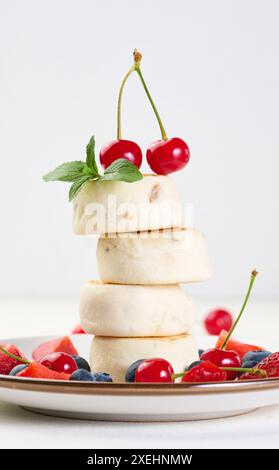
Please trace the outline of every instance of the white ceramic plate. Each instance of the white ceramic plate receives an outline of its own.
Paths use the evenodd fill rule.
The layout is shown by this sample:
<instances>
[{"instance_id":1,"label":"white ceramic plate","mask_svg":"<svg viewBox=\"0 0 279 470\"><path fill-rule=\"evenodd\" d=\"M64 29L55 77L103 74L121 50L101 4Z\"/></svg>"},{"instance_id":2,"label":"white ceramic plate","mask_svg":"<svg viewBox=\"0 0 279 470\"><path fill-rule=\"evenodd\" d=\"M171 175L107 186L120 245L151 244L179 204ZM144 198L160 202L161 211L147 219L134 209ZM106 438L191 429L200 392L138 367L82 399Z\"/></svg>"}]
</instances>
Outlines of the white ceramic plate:
<instances>
[{"instance_id":1,"label":"white ceramic plate","mask_svg":"<svg viewBox=\"0 0 279 470\"><path fill-rule=\"evenodd\" d=\"M255 409L279 403L279 379L271 379L223 383L217 382L204 385L188 384L118 384L108 383L52 381L12 377L0 375L0 400L21 406L35 412L56 416L95 420L120 421L177 421L207 419L231 416L246 413ZM4 344L11 342L15 344L29 356L34 348L44 341L47 341L53 337L30 337L28 338L13 338L0 340ZM90 347L91 335L73 335L72 339L81 356L87 358ZM213 337L203 337L198 339L199 346L205 348L212 347L215 341ZM274 351L279 347L261 339L258 343Z\"/></svg>"}]
</instances>

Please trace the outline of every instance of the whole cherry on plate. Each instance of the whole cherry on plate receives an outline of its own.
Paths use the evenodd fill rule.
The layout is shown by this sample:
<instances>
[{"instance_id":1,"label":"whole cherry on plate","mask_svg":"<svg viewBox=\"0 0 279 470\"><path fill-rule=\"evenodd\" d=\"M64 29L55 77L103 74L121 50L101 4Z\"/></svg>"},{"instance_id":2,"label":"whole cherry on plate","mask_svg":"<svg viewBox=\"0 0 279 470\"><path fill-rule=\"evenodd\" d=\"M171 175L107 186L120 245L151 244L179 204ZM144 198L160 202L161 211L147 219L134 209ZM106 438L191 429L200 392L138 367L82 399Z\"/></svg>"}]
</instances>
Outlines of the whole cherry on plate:
<instances>
[{"instance_id":1,"label":"whole cherry on plate","mask_svg":"<svg viewBox=\"0 0 279 470\"><path fill-rule=\"evenodd\" d=\"M78 368L75 360L73 357L66 353L60 352L54 352L52 353L47 355L40 360L39 363L51 370L58 372L64 372L62 373L72 374Z\"/></svg>"},{"instance_id":2,"label":"whole cherry on plate","mask_svg":"<svg viewBox=\"0 0 279 470\"><path fill-rule=\"evenodd\" d=\"M247 293L240 311L235 321L220 347L221 348L213 348L203 352L203 354L199 357L203 361L209 361L213 363L219 367L234 368L241 368L241 359L239 354L235 351L226 349L227 344L231 336L243 313L249 298L255 279L258 273L254 269L251 274L250 281ZM234 380L237 376L237 371L233 370L227 370L227 374L228 380Z\"/></svg>"},{"instance_id":3,"label":"whole cherry on plate","mask_svg":"<svg viewBox=\"0 0 279 470\"><path fill-rule=\"evenodd\" d=\"M173 369L171 365L167 360L160 358L154 358L152 359L147 359L141 362L138 366L135 372L135 382L153 383L160 382L174 382L172 377L174 373Z\"/></svg>"},{"instance_id":4,"label":"whole cherry on plate","mask_svg":"<svg viewBox=\"0 0 279 470\"><path fill-rule=\"evenodd\" d=\"M187 371L182 378L181 382L205 382L226 381L227 379L227 372L222 370L213 363L209 361L204 361Z\"/></svg>"},{"instance_id":5,"label":"whole cherry on plate","mask_svg":"<svg viewBox=\"0 0 279 470\"><path fill-rule=\"evenodd\" d=\"M154 112L160 128L162 139L154 142L149 146L146 153L148 164L155 173L165 175L169 174L182 169L186 166L190 158L190 153L189 148L185 141L178 137L168 138L160 116L143 77L140 66L142 55L135 48L134 53L134 69L138 75Z\"/></svg>"},{"instance_id":6,"label":"whole cherry on plate","mask_svg":"<svg viewBox=\"0 0 279 470\"><path fill-rule=\"evenodd\" d=\"M208 313L204 320L204 325L206 329L207 332L211 335L219 335L222 330L226 330L229 331L233 324L233 318L230 312L224 309L216 309Z\"/></svg>"},{"instance_id":7,"label":"whole cherry on plate","mask_svg":"<svg viewBox=\"0 0 279 470\"><path fill-rule=\"evenodd\" d=\"M241 368L241 360L239 355L235 352L231 350L225 350L213 348L206 351L202 354L200 359L203 361L209 361L219 367ZM227 371L227 380L234 380L237 376L237 371Z\"/></svg>"}]
</instances>

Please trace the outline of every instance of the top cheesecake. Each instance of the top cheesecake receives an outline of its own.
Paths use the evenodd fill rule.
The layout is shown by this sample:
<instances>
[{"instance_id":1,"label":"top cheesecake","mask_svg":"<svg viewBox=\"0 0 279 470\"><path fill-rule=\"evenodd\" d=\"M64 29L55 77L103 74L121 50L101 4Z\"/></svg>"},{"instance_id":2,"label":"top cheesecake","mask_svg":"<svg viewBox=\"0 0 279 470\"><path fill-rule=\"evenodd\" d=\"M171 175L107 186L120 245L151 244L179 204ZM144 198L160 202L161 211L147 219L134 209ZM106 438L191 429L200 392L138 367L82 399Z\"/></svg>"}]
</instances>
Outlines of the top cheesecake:
<instances>
[{"instance_id":1,"label":"top cheesecake","mask_svg":"<svg viewBox=\"0 0 279 470\"><path fill-rule=\"evenodd\" d=\"M181 227L185 225L185 214L173 180L169 176L153 175L144 175L142 180L131 183L120 181L91 181L87 183L74 200L73 207L74 211L73 220L73 230L76 235L89 235L93 234L131 232Z\"/></svg>"}]
</instances>

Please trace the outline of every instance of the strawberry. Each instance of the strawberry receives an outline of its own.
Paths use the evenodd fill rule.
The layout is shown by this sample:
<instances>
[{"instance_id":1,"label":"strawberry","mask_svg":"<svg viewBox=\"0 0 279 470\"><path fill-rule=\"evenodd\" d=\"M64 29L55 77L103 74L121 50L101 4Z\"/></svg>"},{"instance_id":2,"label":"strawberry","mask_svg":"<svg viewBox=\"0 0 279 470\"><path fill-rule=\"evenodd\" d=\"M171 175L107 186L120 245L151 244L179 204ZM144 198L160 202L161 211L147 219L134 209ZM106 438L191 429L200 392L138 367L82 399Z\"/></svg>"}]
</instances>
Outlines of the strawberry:
<instances>
[{"instance_id":1,"label":"strawberry","mask_svg":"<svg viewBox=\"0 0 279 470\"><path fill-rule=\"evenodd\" d=\"M264 370L266 373L268 378L269 377L279 377L279 352L275 352L261 361L257 364L256 369ZM254 375L248 372L242 374L239 379L241 380L254 379L258 377Z\"/></svg>"},{"instance_id":2,"label":"strawberry","mask_svg":"<svg viewBox=\"0 0 279 470\"><path fill-rule=\"evenodd\" d=\"M18 377L39 378L37 379L61 380L69 380L70 374L62 373L64 372L57 372L49 369L41 364L33 362L33 363L29 364L28 366L18 373L15 375Z\"/></svg>"},{"instance_id":3,"label":"strawberry","mask_svg":"<svg viewBox=\"0 0 279 470\"><path fill-rule=\"evenodd\" d=\"M72 329L71 334L86 334L86 333L82 327L81 324L77 324L73 330Z\"/></svg>"},{"instance_id":4,"label":"strawberry","mask_svg":"<svg viewBox=\"0 0 279 470\"><path fill-rule=\"evenodd\" d=\"M18 360L15 358L11 357L3 352L1 350L0 353L0 374L7 375L8 375L13 368L18 365L23 363L24 362ZM3 347L7 352L19 357L25 359L24 355L22 353L16 346L12 344L7 345Z\"/></svg>"},{"instance_id":5,"label":"strawberry","mask_svg":"<svg viewBox=\"0 0 279 470\"><path fill-rule=\"evenodd\" d=\"M45 356L51 353L56 352L62 352L66 353L70 355L78 355L78 352L75 347L71 340L69 336L64 336L64 337L52 340L51 340L40 345L33 351L32 356L34 360L38 362L39 361Z\"/></svg>"}]
</instances>

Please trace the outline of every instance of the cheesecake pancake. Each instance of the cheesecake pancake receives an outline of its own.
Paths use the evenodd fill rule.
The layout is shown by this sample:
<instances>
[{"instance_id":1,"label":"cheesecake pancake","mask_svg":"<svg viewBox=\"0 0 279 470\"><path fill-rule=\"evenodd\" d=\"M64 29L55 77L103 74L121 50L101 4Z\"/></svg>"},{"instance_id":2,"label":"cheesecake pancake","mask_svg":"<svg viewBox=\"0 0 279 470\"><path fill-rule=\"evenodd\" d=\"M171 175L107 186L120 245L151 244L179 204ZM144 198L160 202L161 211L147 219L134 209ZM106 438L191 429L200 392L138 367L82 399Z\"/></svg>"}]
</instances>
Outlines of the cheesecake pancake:
<instances>
[{"instance_id":1,"label":"cheesecake pancake","mask_svg":"<svg viewBox=\"0 0 279 470\"><path fill-rule=\"evenodd\" d=\"M154 286L105 284L91 281L85 284L81 291L80 302L80 318L82 326L87 333L104 336L120 337L159 336L177 335L188 332L194 323L194 304L190 296L178 285L158 285Z\"/></svg>"},{"instance_id":2,"label":"cheesecake pancake","mask_svg":"<svg viewBox=\"0 0 279 470\"><path fill-rule=\"evenodd\" d=\"M195 229L178 229L130 234L120 234L112 238L108 235L102 235L98 241L97 252L97 258L99 274L103 282L130 284L171 284L204 281L210 278L212 273L204 237L201 232Z\"/></svg>"},{"instance_id":3,"label":"cheesecake pancake","mask_svg":"<svg viewBox=\"0 0 279 470\"><path fill-rule=\"evenodd\" d=\"M110 374L114 382L124 382L127 368L134 362L139 359L163 358L170 362L175 372L183 372L186 367L199 358L197 347L194 337L190 334L165 337L127 338L125 337L121 338L96 336L92 338L92 343L90 359L90 364L92 372L105 372Z\"/></svg>"},{"instance_id":4,"label":"cheesecake pancake","mask_svg":"<svg viewBox=\"0 0 279 470\"><path fill-rule=\"evenodd\" d=\"M131 183L120 181L91 181L86 184L75 198L73 204L73 229L75 234L82 235L89 235L99 233L111 233L132 232L146 230L154 230L165 228L179 227L184 226L184 210L174 183L170 177L159 175L144 175L142 180Z\"/></svg>"}]
</instances>

